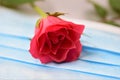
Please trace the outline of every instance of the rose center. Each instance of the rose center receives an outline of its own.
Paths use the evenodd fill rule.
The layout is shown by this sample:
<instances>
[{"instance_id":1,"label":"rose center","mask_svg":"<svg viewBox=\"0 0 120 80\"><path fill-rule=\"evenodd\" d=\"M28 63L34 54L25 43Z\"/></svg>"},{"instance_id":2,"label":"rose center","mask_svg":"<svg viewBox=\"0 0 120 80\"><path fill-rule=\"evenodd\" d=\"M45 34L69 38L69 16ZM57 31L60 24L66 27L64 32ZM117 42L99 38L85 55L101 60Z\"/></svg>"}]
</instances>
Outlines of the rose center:
<instances>
[{"instance_id":1,"label":"rose center","mask_svg":"<svg viewBox=\"0 0 120 80\"><path fill-rule=\"evenodd\" d=\"M61 41L65 39L63 38L66 36L62 35L57 35L59 36L53 36L55 37L51 39L53 40L51 40L53 44L57 44Z\"/></svg>"},{"instance_id":2,"label":"rose center","mask_svg":"<svg viewBox=\"0 0 120 80\"><path fill-rule=\"evenodd\" d=\"M57 45L55 44L59 44L60 41L61 43L62 39L63 41L67 33L66 29L62 28L63 29L60 29L54 32L48 32L48 36L51 42L51 43Z\"/></svg>"},{"instance_id":3,"label":"rose center","mask_svg":"<svg viewBox=\"0 0 120 80\"><path fill-rule=\"evenodd\" d=\"M63 40L64 39L64 35L59 35L58 38L58 40Z\"/></svg>"}]
</instances>

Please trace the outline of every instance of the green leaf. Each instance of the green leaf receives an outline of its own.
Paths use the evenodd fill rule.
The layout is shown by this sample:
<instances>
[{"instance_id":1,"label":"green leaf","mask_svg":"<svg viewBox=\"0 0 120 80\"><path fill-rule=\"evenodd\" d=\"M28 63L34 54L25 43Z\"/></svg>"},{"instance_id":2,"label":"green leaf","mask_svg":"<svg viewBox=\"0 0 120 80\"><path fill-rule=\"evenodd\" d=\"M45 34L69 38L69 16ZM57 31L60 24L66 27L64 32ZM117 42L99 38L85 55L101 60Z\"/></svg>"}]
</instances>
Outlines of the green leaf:
<instances>
[{"instance_id":1,"label":"green leaf","mask_svg":"<svg viewBox=\"0 0 120 80\"><path fill-rule=\"evenodd\" d=\"M103 7L100 5L96 3L91 0L88 0L94 7L97 13L101 18L105 18L107 15L107 10Z\"/></svg>"},{"instance_id":2,"label":"green leaf","mask_svg":"<svg viewBox=\"0 0 120 80\"><path fill-rule=\"evenodd\" d=\"M6 6L9 7L16 7L22 4L28 3L32 3L38 0L0 0L0 5Z\"/></svg>"},{"instance_id":3,"label":"green leaf","mask_svg":"<svg viewBox=\"0 0 120 80\"><path fill-rule=\"evenodd\" d=\"M94 4L94 6L96 10L96 11L100 17L105 18L107 16L107 12L106 9L105 9L99 5L98 4Z\"/></svg>"},{"instance_id":4,"label":"green leaf","mask_svg":"<svg viewBox=\"0 0 120 80\"><path fill-rule=\"evenodd\" d=\"M109 0L109 3L113 10L119 14L120 16L120 0Z\"/></svg>"},{"instance_id":5,"label":"green leaf","mask_svg":"<svg viewBox=\"0 0 120 80\"><path fill-rule=\"evenodd\" d=\"M117 22L111 21L106 21L105 23L112 25L119 27L120 27L120 24L115 23Z\"/></svg>"}]
</instances>

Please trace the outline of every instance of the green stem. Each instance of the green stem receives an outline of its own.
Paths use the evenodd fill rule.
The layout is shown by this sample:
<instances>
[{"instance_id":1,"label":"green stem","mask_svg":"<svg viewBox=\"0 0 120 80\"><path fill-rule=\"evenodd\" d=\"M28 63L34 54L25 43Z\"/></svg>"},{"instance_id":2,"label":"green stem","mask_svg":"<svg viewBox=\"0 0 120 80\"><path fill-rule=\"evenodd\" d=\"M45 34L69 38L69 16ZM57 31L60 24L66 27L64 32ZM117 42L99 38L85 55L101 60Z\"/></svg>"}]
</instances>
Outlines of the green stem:
<instances>
[{"instance_id":1,"label":"green stem","mask_svg":"<svg viewBox=\"0 0 120 80\"><path fill-rule=\"evenodd\" d=\"M41 16L44 18L47 17L47 14L40 8L33 3L31 3L32 8Z\"/></svg>"}]
</instances>

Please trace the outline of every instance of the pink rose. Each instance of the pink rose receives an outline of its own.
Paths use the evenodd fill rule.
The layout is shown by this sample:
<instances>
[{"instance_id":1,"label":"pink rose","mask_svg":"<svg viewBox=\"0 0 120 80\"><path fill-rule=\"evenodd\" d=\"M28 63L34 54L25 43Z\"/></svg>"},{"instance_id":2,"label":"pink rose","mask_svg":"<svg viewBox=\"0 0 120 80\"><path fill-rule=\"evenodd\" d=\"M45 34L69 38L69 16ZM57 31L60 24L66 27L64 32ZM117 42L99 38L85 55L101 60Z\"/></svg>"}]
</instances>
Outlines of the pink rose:
<instances>
[{"instance_id":1,"label":"pink rose","mask_svg":"<svg viewBox=\"0 0 120 80\"><path fill-rule=\"evenodd\" d=\"M30 48L30 50L29 50L33 57L36 58L41 59L39 60L43 63L53 62L51 61L58 62L68 62L73 61L77 59L78 59L79 56L82 50L82 46L79 39L83 31L84 27L84 25L81 25L75 24L71 22L65 21L57 17L49 16L46 18L41 19L37 27L36 28L36 33L31 41Z\"/></svg>"}]
</instances>

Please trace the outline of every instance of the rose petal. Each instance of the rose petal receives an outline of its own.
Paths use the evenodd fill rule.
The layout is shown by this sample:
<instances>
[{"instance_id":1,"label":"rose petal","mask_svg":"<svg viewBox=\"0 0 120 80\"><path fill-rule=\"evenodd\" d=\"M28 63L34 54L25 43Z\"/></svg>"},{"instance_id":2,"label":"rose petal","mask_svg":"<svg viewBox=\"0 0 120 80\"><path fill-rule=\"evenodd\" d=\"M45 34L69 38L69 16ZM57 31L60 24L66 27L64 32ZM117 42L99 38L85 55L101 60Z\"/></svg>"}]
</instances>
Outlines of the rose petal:
<instances>
[{"instance_id":1,"label":"rose petal","mask_svg":"<svg viewBox=\"0 0 120 80\"><path fill-rule=\"evenodd\" d=\"M44 19L44 26L50 26L54 24L62 23L65 22L61 19L57 17L52 16L48 16L48 17ZM47 23L47 24L46 25L46 23Z\"/></svg>"},{"instance_id":2,"label":"rose petal","mask_svg":"<svg viewBox=\"0 0 120 80\"><path fill-rule=\"evenodd\" d=\"M71 29L69 29L69 36L71 39L72 40L75 42L78 40L79 40L80 36L81 35L77 32Z\"/></svg>"},{"instance_id":3,"label":"rose petal","mask_svg":"<svg viewBox=\"0 0 120 80\"><path fill-rule=\"evenodd\" d=\"M35 38L34 38L31 40L29 52L31 53L34 58L38 58L39 49L38 46L37 42Z\"/></svg>"},{"instance_id":4,"label":"rose petal","mask_svg":"<svg viewBox=\"0 0 120 80\"><path fill-rule=\"evenodd\" d=\"M36 34L32 39L30 45L30 50L29 50L33 57L38 58L39 54L39 51L44 44L45 39L45 35L44 34L39 37L37 36L40 34Z\"/></svg>"},{"instance_id":5,"label":"rose petal","mask_svg":"<svg viewBox=\"0 0 120 80\"><path fill-rule=\"evenodd\" d=\"M66 29L67 25L68 24L64 25L60 24L55 24L51 26L49 26L46 30L46 32L55 32L62 29Z\"/></svg>"},{"instance_id":6,"label":"rose petal","mask_svg":"<svg viewBox=\"0 0 120 80\"><path fill-rule=\"evenodd\" d=\"M72 29L79 33L81 35L82 34L84 29L84 25L76 24L75 24L71 22L68 23L70 24Z\"/></svg>"},{"instance_id":7,"label":"rose petal","mask_svg":"<svg viewBox=\"0 0 120 80\"><path fill-rule=\"evenodd\" d=\"M50 40L52 45L51 50L53 54L56 54L57 50L59 49L61 44L64 39L66 34L67 34L67 31L63 28L54 32L48 32L48 34L49 40Z\"/></svg>"},{"instance_id":8,"label":"rose petal","mask_svg":"<svg viewBox=\"0 0 120 80\"><path fill-rule=\"evenodd\" d=\"M70 49L75 48L75 44L74 43L70 38L66 36L66 37L63 41L60 48L63 49Z\"/></svg>"},{"instance_id":9,"label":"rose petal","mask_svg":"<svg viewBox=\"0 0 120 80\"><path fill-rule=\"evenodd\" d=\"M48 63L52 61L49 57L48 55L42 54L39 56L40 61L43 63Z\"/></svg>"},{"instance_id":10,"label":"rose petal","mask_svg":"<svg viewBox=\"0 0 120 80\"><path fill-rule=\"evenodd\" d=\"M78 26L74 27L74 31L75 30L81 35L82 34L84 29L84 25L76 25Z\"/></svg>"},{"instance_id":11,"label":"rose petal","mask_svg":"<svg viewBox=\"0 0 120 80\"><path fill-rule=\"evenodd\" d=\"M43 30L45 30L44 26L42 25L44 25L44 21L42 20L41 20L37 27L35 29L35 34L39 35L36 37L40 37L44 32Z\"/></svg>"},{"instance_id":12,"label":"rose petal","mask_svg":"<svg viewBox=\"0 0 120 80\"><path fill-rule=\"evenodd\" d=\"M64 22L62 19L56 17L50 16L49 16L46 18L41 19L40 24L37 26L40 26L40 32L42 33L46 32L47 28L51 27L49 26L57 25L57 27L59 23L60 24ZM52 27L52 29L53 29L53 28Z\"/></svg>"},{"instance_id":13,"label":"rose petal","mask_svg":"<svg viewBox=\"0 0 120 80\"><path fill-rule=\"evenodd\" d=\"M43 48L40 49L39 53L42 54L48 54L50 52L50 48L48 44L48 42L44 42L46 43L44 44Z\"/></svg>"},{"instance_id":14,"label":"rose petal","mask_svg":"<svg viewBox=\"0 0 120 80\"><path fill-rule=\"evenodd\" d=\"M73 61L77 59L78 59L79 56L82 50L82 46L80 42L81 41L77 41L76 46L76 48L69 50L67 57L65 61L68 62Z\"/></svg>"},{"instance_id":15,"label":"rose petal","mask_svg":"<svg viewBox=\"0 0 120 80\"><path fill-rule=\"evenodd\" d=\"M66 58L69 50L65 49L60 49L56 52L58 53L55 55L51 53L50 54L49 56L53 61L58 62L63 62Z\"/></svg>"},{"instance_id":16,"label":"rose petal","mask_svg":"<svg viewBox=\"0 0 120 80\"><path fill-rule=\"evenodd\" d=\"M60 44L52 44L51 52L55 55L56 54L57 54L58 49L59 49L62 42L61 40L59 43Z\"/></svg>"},{"instance_id":17,"label":"rose petal","mask_svg":"<svg viewBox=\"0 0 120 80\"><path fill-rule=\"evenodd\" d=\"M50 52L51 50L51 44L48 38L47 34L44 35L46 36L42 36L46 39L40 39L41 42L38 43L41 43L41 50L40 48L39 53L44 54L46 54ZM43 40L45 41L42 41ZM42 44L43 44L43 45L42 46Z\"/></svg>"},{"instance_id":18,"label":"rose petal","mask_svg":"<svg viewBox=\"0 0 120 80\"><path fill-rule=\"evenodd\" d=\"M53 44L57 44L59 41L64 39L65 35L67 35L67 30L65 28L61 28L61 29L56 31L50 32L48 32L48 36L50 40L51 40Z\"/></svg>"},{"instance_id":19,"label":"rose petal","mask_svg":"<svg viewBox=\"0 0 120 80\"><path fill-rule=\"evenodd\" d=\"M38 33L40 29L37 27L35 27L35 32L33 33L37 34Z\"/></svg>"},{"instance_id":20,"label":"rose petal","mask_svg":"<svg viewBox=\"0 0 120 80\"><path fill-rule=\"evenodd\" d=\"M40 49L44 46L46 39L46 34L42 34L38 39L38 44Z\"/></svg>"}]
</instances>

